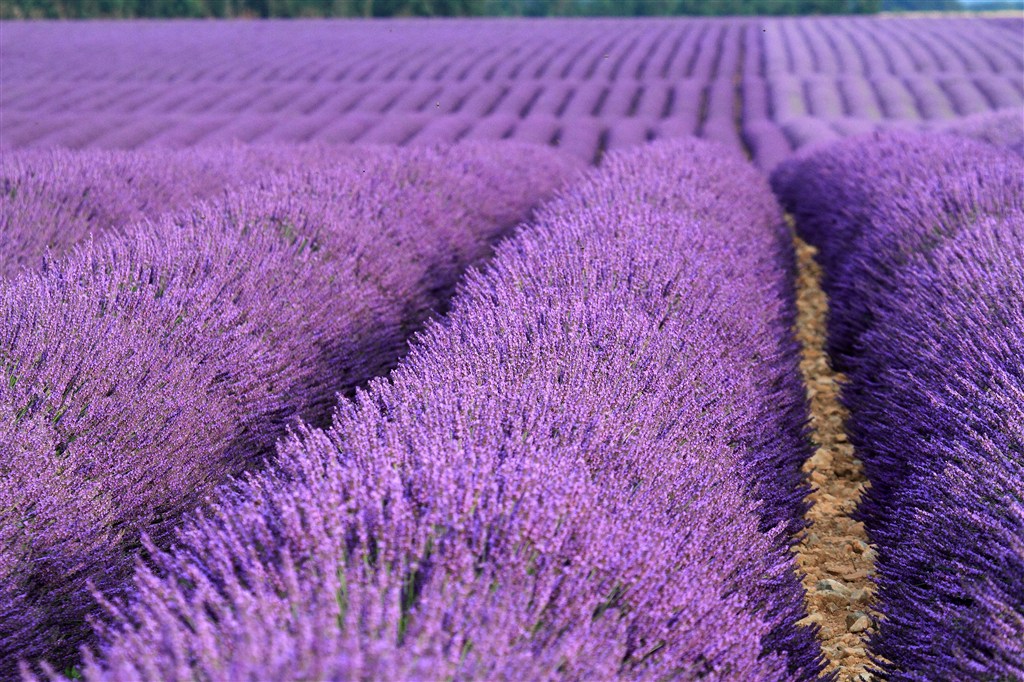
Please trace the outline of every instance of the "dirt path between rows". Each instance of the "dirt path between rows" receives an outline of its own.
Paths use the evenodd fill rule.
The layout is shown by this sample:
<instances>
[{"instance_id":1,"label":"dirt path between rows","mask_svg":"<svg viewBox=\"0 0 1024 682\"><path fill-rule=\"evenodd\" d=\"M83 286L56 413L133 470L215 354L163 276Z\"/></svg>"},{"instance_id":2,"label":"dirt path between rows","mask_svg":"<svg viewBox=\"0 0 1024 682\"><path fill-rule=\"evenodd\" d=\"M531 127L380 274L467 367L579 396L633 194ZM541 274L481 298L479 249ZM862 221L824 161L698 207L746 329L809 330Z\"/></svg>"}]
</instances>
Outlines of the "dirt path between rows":
<instances>
[{"instance_id":1,"label":"dirt path between rows","mask_svg":"<svg viewBox=\"0 0 1024 682\"><path fill-rule=\"evenodd\" d=\"M797 562L802 570L809 616L803 621L818 623L821 629L819 638L828 663L827 671L837 671L840 682L871 680L865 642L875 628L875 615L871 609L874 550L869 547L863 525L848 516L856 507L866 483L861 464L847 440L844 425L848 414L839 401L839 387L844 377L830 369L825 348L827 297L820 287L821 270L813 258L817 250L796 237L795 243L798 261L797 304L798 310L797 335L802 347L800 367L810 402L812 438L817 448L804 467L815 490L809 497L812 506L807 515L810 525L806 538L795 549Z\"/></svg>"}]
</instances>

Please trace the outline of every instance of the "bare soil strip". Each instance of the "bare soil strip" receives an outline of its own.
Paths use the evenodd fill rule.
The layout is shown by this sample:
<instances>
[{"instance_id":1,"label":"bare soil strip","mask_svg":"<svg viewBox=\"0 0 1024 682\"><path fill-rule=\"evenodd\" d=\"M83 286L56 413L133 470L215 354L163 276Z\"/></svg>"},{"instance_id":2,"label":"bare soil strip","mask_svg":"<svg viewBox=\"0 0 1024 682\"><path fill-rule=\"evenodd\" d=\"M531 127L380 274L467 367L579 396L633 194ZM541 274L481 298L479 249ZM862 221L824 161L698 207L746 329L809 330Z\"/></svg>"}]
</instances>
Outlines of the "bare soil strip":
<instances>
[{"instance_id":1,"label":"bare soil strip","mask_svg":"<svg viewBox=\"0 0 1024 682\"><path fill-rule=\"evenodd\" d=\"M827 671L837 671L840 682L871 680L865 642L875 628L876 615L871 608L874 587L871 581L875 552L868 544L863 524L850 518L867 483L859 462L843 428L848 414L838 400L843 376L830 369L825 347L828 300L820 285L821 270L814 258L817 249L795 237L798 264L797 301L797 335L802 347L801 370L810 403L812 437L816 450L804 467L815 489L808 498L812 505L806 516L811 524L804 540L795 549L807 595L808 615L803 622L820 624L819 638L828 663Z\"/></svg>"}]
</instances>

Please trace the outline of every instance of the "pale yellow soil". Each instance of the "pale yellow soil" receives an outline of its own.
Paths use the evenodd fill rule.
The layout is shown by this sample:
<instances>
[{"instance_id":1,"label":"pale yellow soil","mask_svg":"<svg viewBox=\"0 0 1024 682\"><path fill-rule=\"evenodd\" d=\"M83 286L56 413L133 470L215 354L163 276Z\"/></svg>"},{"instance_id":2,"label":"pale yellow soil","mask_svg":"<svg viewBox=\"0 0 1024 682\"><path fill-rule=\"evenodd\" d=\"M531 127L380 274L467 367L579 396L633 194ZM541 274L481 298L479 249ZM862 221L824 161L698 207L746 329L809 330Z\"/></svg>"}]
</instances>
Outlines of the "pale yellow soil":
<instances>
[{"instance_id":1,"label":"pale yellow soil","mask_svg":"<svg viewBox=\"0 0 1024 682\"><path fill-rule=\"evenodd\" d=\"M861 463L848 441L844 429L847 413L838 400L843 377L830 369L825 348L825 338L828 301L820 286L820 268L814 259L815 249L798 238L794 241L798 255L797 334L802 347L801 371L810 401L812 436L817 449L804 467L815 490L809 497L812 506L807 515L810 525L806 538L795 549L807 595L808 622L817 622L821 628L820 640L828 663L828 671L838 670L840 681L873 679L864 669L870 666L864 641L874 631L876 614L871 609L873 588L869 578L873 572L874 550L869 547L863 524L850 518L866 484Z\"/></svg>"}]
</instances>

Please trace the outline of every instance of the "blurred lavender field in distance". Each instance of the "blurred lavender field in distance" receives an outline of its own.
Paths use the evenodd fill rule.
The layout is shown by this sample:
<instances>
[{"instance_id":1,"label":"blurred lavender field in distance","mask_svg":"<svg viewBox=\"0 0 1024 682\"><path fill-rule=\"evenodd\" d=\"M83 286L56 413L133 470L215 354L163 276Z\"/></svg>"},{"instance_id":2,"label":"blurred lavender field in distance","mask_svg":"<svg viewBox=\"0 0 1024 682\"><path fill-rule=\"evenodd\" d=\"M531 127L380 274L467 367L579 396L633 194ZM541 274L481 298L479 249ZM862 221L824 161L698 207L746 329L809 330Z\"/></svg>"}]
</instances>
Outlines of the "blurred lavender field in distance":
<instances>
[{"instance_id":1,"label":"blurred lavender field in distance","mask_svg":"<svg viewBox=\"0 0 1024 682\"><path fill-rule=\"evenodd\" d=\"M1024 27L1006 19L826 18L757 19L480 19L359 21L6 23L1 51L5 67L0 79L0 147L56 146L104 148L178 147L229 142L387 143L415 145L471 139L511 139L555 145L586 161L598 161L604 152L658 139L697 135L749 152L760 167L770 169L792 149L892 125L939 121L1024 104Z\"/></svg>"}]
</instances>

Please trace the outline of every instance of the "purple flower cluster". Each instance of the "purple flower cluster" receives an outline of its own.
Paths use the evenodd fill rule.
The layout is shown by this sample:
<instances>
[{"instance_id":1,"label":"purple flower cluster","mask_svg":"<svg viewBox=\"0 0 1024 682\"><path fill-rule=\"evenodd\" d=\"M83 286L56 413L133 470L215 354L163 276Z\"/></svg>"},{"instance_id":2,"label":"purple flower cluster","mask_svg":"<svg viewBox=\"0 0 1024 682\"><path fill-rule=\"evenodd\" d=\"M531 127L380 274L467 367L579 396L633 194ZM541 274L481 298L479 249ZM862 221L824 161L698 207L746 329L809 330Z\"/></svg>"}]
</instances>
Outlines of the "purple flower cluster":
<instances>
[{"instance_id":1,"label":"purple flower cluster","mask_svg":"<svg viewBox=\"0 0 1024 682\"><path fill-rule=\"evenodd\" d=\"M785 165L774 177L776 188L797 217L798 230L819 248L831 301L834 356L849 375L842 395L851 412L850 434L871 484L859 511L878 550L880 630L870 646L888 680L1019 679L1024 676L1024 266L1024 159L998 148L965 138L904 133L852 140Z\"/></svg>"},{"instance_id":2,"label":"purple flower cluster","mask_svg":"<svg viewBox=\"0 0 1024 682\"><path fill-rule=\"evenodd\" d=\"M246 22L14 22L5 25L5 68L0 83L0 147L184 147L231 141L424 144L471 139L513 139L556 145L589 162L606 152L656 139L697 135L752 153L761 168L770 168L793 148L901 121L934 121L1024 104L1024 34L983 19L929 18L805 17L801 18L500 19Z\"/></svg>"},{"instance_id":3,"label":"purple flower cluster","mask_svg":"<svg viewBox=\"0 0 1024 682\"><path fill-rule=\"evenodd\" d=\"M604 166L544 209L534 225L500 246L490 267L470 275L446 318L430 325L395 371L339 405L329 429L300 428L281 443L276 468L248 478L184 526L172 551L151 550L151 561L136 574L136 599L111 603L102 647L85 658L86 679L814 679L822 667L813 630L795 625L804 609L790 549L806 490L799 467L809 448L803 433L804 405L792 335L791 255L781 216L763 177L721 148L692 140L609 155Z\"/></svg>"},{"instance_id":4,"label":"purple flower cluster","mask_svg":"<svg viewBox=\"0 0 1024 682\"><path fill-rule=\"evenodd\" d=\"M508 144L473 145L441 149L395 150L385 148L324 152L320 166L285 162L283 172L171 216L126 227L121 233L79 245L65 259L47 260L41 270L0 281L0 619L0 671L14 671L17 659L44 656L63 663L86 633L84 616L96 608L87 583L113 595L126 584L143 532L158 546L166 546L179 519L230 477L259 466L288 425L300 417L315 424L327 422L337 397L391 368L428 315L443 308L464 270L490 254L495 241L577 171L576 166L543 148ZM134 202L113 190L112 214ZM31 197L47 197L26 179L20 191ZM314 157L309 150L296 152L296 160Z\"/></svg>"}]
</instances>

